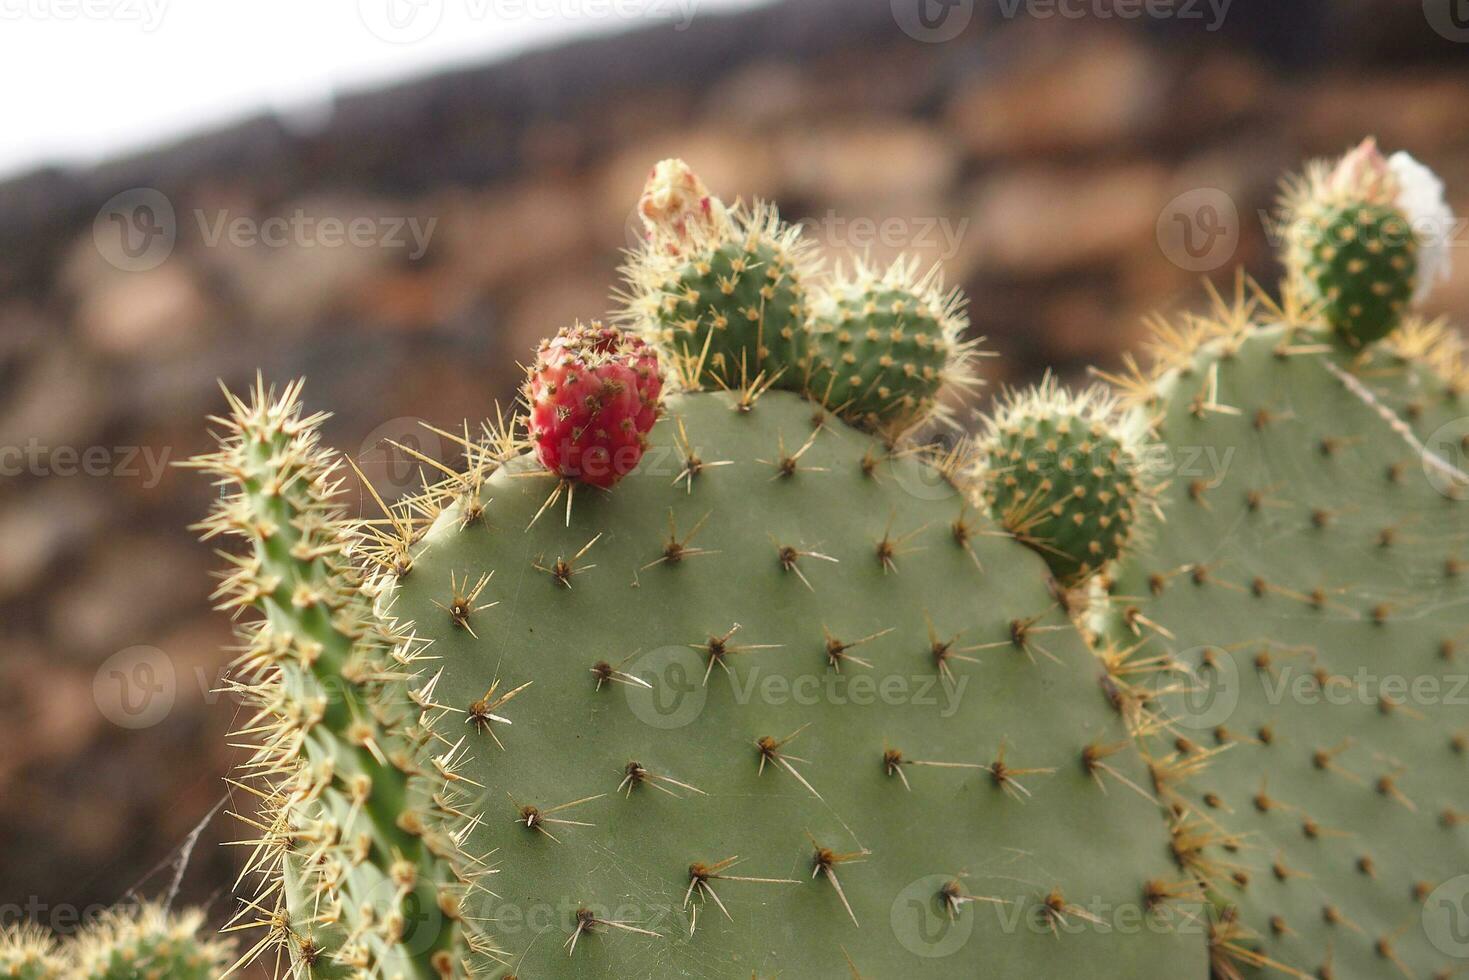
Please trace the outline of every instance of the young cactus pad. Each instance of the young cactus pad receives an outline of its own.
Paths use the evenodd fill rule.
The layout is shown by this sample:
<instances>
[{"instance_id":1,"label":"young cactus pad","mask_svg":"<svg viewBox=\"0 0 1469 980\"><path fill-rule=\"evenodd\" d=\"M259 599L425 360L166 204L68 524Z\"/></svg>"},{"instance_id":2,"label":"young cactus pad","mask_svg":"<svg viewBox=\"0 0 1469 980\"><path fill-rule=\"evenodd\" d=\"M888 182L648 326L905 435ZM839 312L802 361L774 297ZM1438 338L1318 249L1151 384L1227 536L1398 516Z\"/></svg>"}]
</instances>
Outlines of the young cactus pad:
<instances>
[{"instance_id":1,"label":"young cactus pad","mask_svg":"<svg viewBox=\"0 0 1469 980\"><path fill-rule=\"evenodd\" d=\"M809 290L816 271L809 242L802 240L799 228L783 224L773 206L758 204L751 210L728 208L712 196L682 160L661 162L651 174L638 209L648 229L648 241L624 266L623 321L666 351L693 387L734 389L761 380L783 388L800 389L809 310Z\"/></svg>"},{"instance_id":2,"label":"young cactus pad","mask_svg":"<svg viewBox=\"0 0 1469 980\"><path fill-rule=\"evenodd\" d=\"M411 686L446 779L472 794L458 841L494 870L451 909L485 929L480 944L507 974L532 977L1113 975L1201 977L1206 967L1193 894L1179 890L1162 819L1124 725L1097 682L1095 661L1057 606L1038 558L979 518L933 466L834 421L797 395L771 391L753 402L723 391L670 397L641 466L609 492L578 489L568 515L546 503L559 482L501 436L473 449L470 472L377 526L378 604L427 645ZM413 928L396 932L404 976L429 976L444 920L432 901L414 904ZM360 826L359 874L406 845L390 812ZM293 888L290 912L297 932L340 893L323 878L313 890ZM235 406L246 445L278 430L271 414ZM276 444L275 459L312 459L313 431L291 423L300 451ZM349 742L322 737L318 766L338 756L361 766ZM341 779L314 783L333 808L349 805ZM317 930L316 964L336 963L331 930ZM309 839L288 844L292 869L323 849ZM454 975L501 976L492 966L468 961ZM327 489L322 472L291 485ZM1116 930L1113 915L1143 926ZM433 517L409 527L409 511Z\"/></svg>"},{"instance_id":3,"label":"young cactus pad","mask_svg":"<svg viewBox=\"0 0 1469 980\"><path fill-rule=\"evenodd\" d=\"M1336 978L1447 977L1462 969L1464 949L1449 921L1469 887L1469 718L1458 696L1469 651L1469 507L1459 475L1426 456L1407 424L1382 412L1407 383L1407 366L1390 371L1391 357L1368 361L1316 343L1308 330L1280 324L1255 327L1239 314L1195 334L1199 344L1137 393L1162 414L1159 429L1179 468L1166 495L1165 520L1147 546L1123 560L1109 612L1114 645L1176 665L1156 686L1156 704L1170 722L1153 750L1167 765L1194 769L1194 778L1172 787L1176 847L1223 910L1212 945L1217 976L1251 975L1254 968Z\"/></svg>"},{"instance_id":4,"label":"young cactus pad","mask_svg":"<svg viewBox=\"0 0 1469 980\"><path fill-rule=\"evenodd\" d=\"M937 267L925 275L918 275L916 258L898 260L882 274L860 261L850 276L838 276L817 299L809 344L808 391L843 417L865 428L898 432L935 414L940 390L947 383L969 386L975 383L967 370L974 344L963 339L969 321L963 313L963 296L958 290L944 291Z\"/></svg>"},{"instance_id":5,"label":"young cactus pad","mask_svg":"<svg viewBox=\"0 0 1469 980\"><path fill-rule=\"evenodd\" d=\"M1118 410L1116 399L1099 386L1072 396L1048 377L1039 387L1011 395L996 412L981 443L984 461L979 489L996 521L1040 553L1061 583L1072 586L1105 567L1128 547L1141 509L1151 507L1155 490L1143 458L1143 421Z\"/></svg>"}]
</instances>

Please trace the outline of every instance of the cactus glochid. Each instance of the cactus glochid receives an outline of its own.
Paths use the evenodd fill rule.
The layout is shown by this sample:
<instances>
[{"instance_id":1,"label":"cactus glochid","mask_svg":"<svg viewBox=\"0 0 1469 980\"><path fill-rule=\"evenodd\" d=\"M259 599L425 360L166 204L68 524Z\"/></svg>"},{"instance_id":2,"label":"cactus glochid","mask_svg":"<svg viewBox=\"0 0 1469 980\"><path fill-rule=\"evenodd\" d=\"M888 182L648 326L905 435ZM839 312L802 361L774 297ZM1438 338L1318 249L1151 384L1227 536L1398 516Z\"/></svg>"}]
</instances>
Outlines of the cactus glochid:
<instances>
[{"instance_id":1,"label":"cactus glochid","mask_svg":"<svg viewBox=\"0 0 1469 980\"><path fill-rule=\"evenodd\" d=\"M1260 682L1299 663L1322 685L1385 643L1411 675L1443 679L1463 634L1466 514L1420 434L1464 383L1444 330L1410 320L1381 346L1292 285L1279 307L1246 299L1163 336L1159 368L1072 396L1051 381L1005 402L977 440L926 448L913 442L949 387L969 384L961 301L901 261L889 272L822 280L797 229L721 204L681 161L664 161L639 204L651 234L631 267L623 324L658 352L600 328L573 329L543 349L525 390L527 413L462 439L465 470L371 520L347 522L335 498L340 472L299 403L299 386L232 399L221 450L200 461L227 489L206 530L246 542L220 592L225 607L255 610L235 682L255 703L264 831L254 860L271 934L299 977L1062 976L1241 978L1259 969L1358 977L1451 970L1430 940L1402 928L1447 868L1465 862L1464 722L1446 709L1388 703L1338 712L1256 696L1248 684L1222 717L1201 720L1191 692L1213 670ZM603 479L544 446L588 434L638 450ZM1155 473L1153 450L1209 446L1228 471ZM1353 336L1357 351L1319 342L1327 330Z\"/></svg>"}]
</instances>

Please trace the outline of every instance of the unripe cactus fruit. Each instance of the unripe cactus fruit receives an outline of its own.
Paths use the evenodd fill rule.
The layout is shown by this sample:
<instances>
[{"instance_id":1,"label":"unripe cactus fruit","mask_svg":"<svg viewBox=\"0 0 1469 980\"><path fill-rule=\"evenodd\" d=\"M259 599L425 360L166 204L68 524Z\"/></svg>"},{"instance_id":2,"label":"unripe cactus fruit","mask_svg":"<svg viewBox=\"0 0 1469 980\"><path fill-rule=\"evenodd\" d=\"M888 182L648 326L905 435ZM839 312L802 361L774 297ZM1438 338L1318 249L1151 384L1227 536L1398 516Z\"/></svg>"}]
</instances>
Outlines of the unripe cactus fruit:
<instances>
[{"instance_id":1,"label":"unripe cactus fruit","mask_svg":"<svg viewBox=\"0 0 1469 980\"><path fill-rule=\"evenodd\" d=\"M646 445L646 436L656 419L662 387L657 354L639 338L595 323L588 327L579 325L561 330L554 339L542 343L526 380L523 395L529 410L531 433L540 462L556 475L608 489L638 465Z\"/></svg>"},{"instance_id":2,"label":"unripe cactus fruit","mask_svg":"<svg viewBox=\"0 0 1469 980\"><path fill-rule=\"evenodd\" d=\"M1099 386L1071 395L1048 376L1038 387L1009 395L989 421L980 445L982 460L981 491L993 517L1016 537L1039 551L1061 583L1074 586L1119 556L1131 540L1141 512L1153 505L1154 485L1143 464L1145 424L1140 416L1120 412L1116 399Z\"/></svg>"},{"instance_id":3,"label":"unripe cactus fruit","mask_svg":"<svg viewBox=\"0 0 1469 980\"><path fill-rule=\"evenodd\" d=\"M1350 345L1360 347L1380 339L1396 329L1412 302L1423 299L1448 262L1443 242L1452 230L1452 215L1443 201L1441 182L1405 153L1386 160L1370 138L1329 168L1320 162L1309 167L1305 175L1290 182L1281 203L1286 234L1285 262L1293 285L1307 301L1319 305L1326 322Z\"/></svg>"},{"instance_id":4,"label":"unripe cactus fruit","mask_svg":"<svg viewBox=\"0 0 1469 980\"><path fill-rule=\"evenodd\" d=\"M57 949L56 942L46 931L28 924L11 924L0 928L0 977L4 980L67 980L66 964Z\"/></svg>"},{"instance_id":5,"label":"unripe cactus fruit","mask_svg":"<svg viewBox=\"0 0 1469 980\"><path fill-rule=\"evenodd\" d=\"M919 276L916 258L899 259L882 274L860 260L851 275L838 274L816 300L808 354L808 391L842 417L869 430L900 431L935 414L940 390L947 382L964 388L975 383L967 368L975 344L963 340L968 324L961 292L944 290L938 267Z\"/></svg>"},{"instance_id":6,"label":"unripe cactus fruit","mask_svg":"<svg viewBox=\"0 0 1469 980\"><path fill-rule=\"evenodd\" d=\"M67 976L73 980L197 980L217 980L231 964L232 946L220 940L200 937L204 923L203 914L195 910L174 914L155 904L113 908L70 943Z\"/></svg>"},{"instance_id":7,"label":"unripe cactus fruit","mask_svg":"<svg viewBox=\"0 0 1469 980\"><path fill-rule=\"evenodd\" d=\"M800 229L783 224L773 206L757 203L750 212L738 206L728 208L711 196L683 161L664 161L652 172L639 209L650 231L647 243L622 270L626 285L620 295L623 322L660 346L689 387L731 389L759 382L798 390L804 381L796 367L803 352L809 308L808 291L815 273L810 244L801 239Z\"/></svg>"}]
</instances>

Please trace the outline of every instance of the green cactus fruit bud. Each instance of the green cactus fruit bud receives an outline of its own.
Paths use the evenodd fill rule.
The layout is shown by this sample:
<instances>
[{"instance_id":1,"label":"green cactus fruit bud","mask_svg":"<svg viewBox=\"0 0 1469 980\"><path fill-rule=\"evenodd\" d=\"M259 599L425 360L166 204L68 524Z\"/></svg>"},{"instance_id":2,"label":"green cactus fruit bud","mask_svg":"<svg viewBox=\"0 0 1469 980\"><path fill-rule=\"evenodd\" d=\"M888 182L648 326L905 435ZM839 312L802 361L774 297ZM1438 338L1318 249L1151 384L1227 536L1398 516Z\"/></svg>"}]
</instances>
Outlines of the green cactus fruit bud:
<instances>
[{"instance_id":1,"label":"green cactus fruit bud","mask_svg":"<svg viewBox=\"0 0 1469 980\"><path fill-rule=\"evenodd\" d=\"M980 444L983 458L980 489L992 516L1015 536L1039 551L1061 583L1074 586L1102 569L1124 551L1135 534L1139 516L1151 506L1156 486L1144 466L1145 423L1139 414L1120 412L1116 399L1099 386L1071 395L1048 376L1037 388L1011 394L997 409Z\"/></svg>"},{"instance_id":2,"label":"green cactus fruit bud","mask_svg":"<svg viewBox=\"0 0 1469 980\"><path fill-rule=\"evenodd\" d=\"M757 203L753 209L727 208L712 196L682 160L663 161L653 170L638 209L648 228L648 241L621 270L626 284L619 296L619 321L659 346L686 388L732 389L757 385L797 389L802 385L809 289L816 271L809 242L802 239L800 229L782 223L774 207Z\"/></svg>"},{"instance_id":3,"label":"green cactus fruit bud","mask_svg":"<svg viewBox=\"0 0 1469 980\"><path fill-rule=\"evenodd\" d=\"M204 915L195 909L174 915L155 903L111 909L69 944L70 963L66 976L78 980L216 980L232 965L232 943L199 935L204 927Z\"/></svg>"},{"instance_id":4,"label":"green cactus fruit bud","mask_svg":"<svg viewBox=\"0 0 1469 980\"><path fill-rule=\"evenodd\" d=\"M1452 232L1453 218L1442 198L1442 186L1434 175L1403 153L1386 160L1370 138L1331 166L1316 162L1300 177L1289 181L1281 205L1285 239L1285 262L1291 286L1305 302L1318 307L1327 325L1352 347L1364 347L1381 339L1398 327L1413 302L1422 298L1446 269L1447 254L1442 244Z\"/></svg>"},{"instance_id":5,"label":"green cactus fruit bud","mask_svg":"<svg viewBox=\"0 0 1469 980\"><path fill-rule=\"evenodd\" d=\"M66 963L58 952L54 939L44 930L28 924L14 924L0 927L0 978L7 980L67 980Z\"/></svg>"},{"instance_id":6,"label":"green cactus fruit bud","mask_svg":"<svg viewBox=\"0 0 1469 980\"><path fill-rule=\"evenodd\" d=\"M881 274L861 261L850 276L840 274L814 303L808 391L843 418L872 431L899 432L940 413L939 391L947 383L963 389L976 383L969 371L975 342L963 340L969 322L963 311L964 299L959 290L944 291L939 268L919 276L916 258L900 259Z\"/></svg>"}]
</instances>

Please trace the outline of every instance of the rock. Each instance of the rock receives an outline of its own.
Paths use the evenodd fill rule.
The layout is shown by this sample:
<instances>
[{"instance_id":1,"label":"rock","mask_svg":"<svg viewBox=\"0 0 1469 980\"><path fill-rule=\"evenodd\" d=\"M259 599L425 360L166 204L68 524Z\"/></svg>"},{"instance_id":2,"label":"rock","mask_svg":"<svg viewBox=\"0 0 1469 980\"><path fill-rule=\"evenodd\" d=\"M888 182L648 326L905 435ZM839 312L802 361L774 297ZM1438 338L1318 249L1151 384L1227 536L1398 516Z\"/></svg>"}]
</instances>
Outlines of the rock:
<instances>
[{"instance_id":1,"label":"rock","mask_svg":"<svg viewBox=\"0 0 1469 980\"><path fill-rule=\"evenodd\" d=\"M1033 30L1021 32L1013 25L990 48L996 63L961 86L951 101L947 117L951 129L975 157L1016 156L1106 150L1134 144L1164 122L1159 110L1167 89L1161 68L1131 35L1088 33L1085 40L1072 42L1053 31Z\"/></svg>"},{"instance_id":2,"label":"rock","mask_svg":"<svg viewBox=\"0 0 1469 980\"><path fill-rule=\"evenodd\" d=\"M1166 174L1160 166L1136 164L1098 171L1050 168L1004 172L980 185L971 212L973 247L981 249L981 260L991 272L1007 272L1028 276L1049 276L1082 266L1114 264L1132 249L1146 249L1165 262L1154 237L1159 211L1166 202Z\"/></svg>"}]
</instances>

